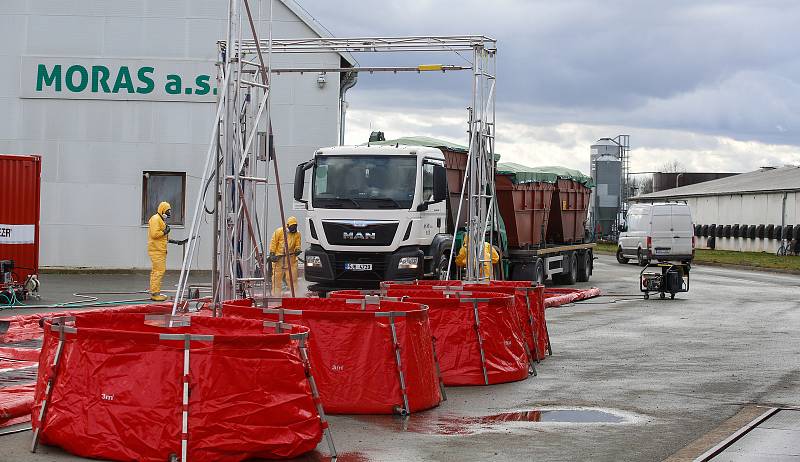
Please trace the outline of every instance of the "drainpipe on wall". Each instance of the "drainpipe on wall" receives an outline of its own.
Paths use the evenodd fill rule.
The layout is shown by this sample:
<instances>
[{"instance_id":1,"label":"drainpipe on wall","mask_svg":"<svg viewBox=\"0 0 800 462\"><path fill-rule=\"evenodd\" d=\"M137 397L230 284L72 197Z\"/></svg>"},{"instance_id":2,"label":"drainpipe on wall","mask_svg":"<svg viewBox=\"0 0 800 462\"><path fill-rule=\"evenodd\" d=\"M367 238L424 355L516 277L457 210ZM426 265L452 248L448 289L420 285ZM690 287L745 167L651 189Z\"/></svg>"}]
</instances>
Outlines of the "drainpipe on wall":
<instances>
[{"instance_id":1,"label":"drainpipe on wall","mask_svg":"<svg viewBox=\"0 0 800 462\"><path fill-rule=\"evenodd\" d=\"M782 201L782 205L781 224L782 228L785 227L786 223L785 224L786 218L786 206L788 193L784 192Z\"/></svg>"},{"instance_id":2,"label":"drainpipe on wall","mask_svg":"<svg viewBox=\"0 0 800 462\"><path fill-rule=\"evenodd\" d=\"M345 125L346 115L347 109L346 92L357 83L357 72L351 71L345 73L340 85L340 120L339 145L344 145Z\"/></svg>"}]
</instances>

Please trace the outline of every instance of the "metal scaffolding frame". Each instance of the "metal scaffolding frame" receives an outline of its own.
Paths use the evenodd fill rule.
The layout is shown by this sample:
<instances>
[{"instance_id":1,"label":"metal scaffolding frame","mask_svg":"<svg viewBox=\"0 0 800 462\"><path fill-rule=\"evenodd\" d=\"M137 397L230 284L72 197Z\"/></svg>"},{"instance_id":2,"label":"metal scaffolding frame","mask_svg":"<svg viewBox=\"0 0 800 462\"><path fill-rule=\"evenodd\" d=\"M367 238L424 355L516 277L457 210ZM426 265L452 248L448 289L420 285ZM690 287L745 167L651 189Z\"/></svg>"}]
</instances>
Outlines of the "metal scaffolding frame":
<instances>
[{"instance_id":1,"label":"metal scaffolding frame","mask_svg":"<svg viewBox=\"0 0 800 462\"><path fill-rule=\"evenodd\" d=\"M218 103L199 191L191 224L189 246L185 254L173 308L173 315L184 298L191 264L197 253L202 214L208 212L207 204L213 182L214 243L212 277L213 306L229 298L266 296L269 286L267 276L268 230L266 224L268 209L274 199L270 197L270 170L272 170L282 225L285 229L285 215L270 113L270 75L285 72L340 72L344 70L370 72L407 72L473 70L469 160L465 185L469 206L470 258L467 265L467 279L478 280L482 261L483 232L487 229L494 190L494 104L496 40L483 36L320 38L294 39L272 39L272 12L270 7L269 38L260 39L248 0L230 0L226 40L217 42L219 52ZM472 52L471 65L422 65L414 67L312 68L271 68L272 53L325 53L450 52L470 61L461 52ZM288 255L288 244L284 238L284 253ZM296 294L290 278L291 293Z\"/></svg>"},{"instance_id":2,"label":"metal scaffolding frame","mask_svg":"<svg viewBox=\"0 0 800 462\"><path fill-rule=\"evenodd\" d=\"M614 234L618 237L621 223L620 216L627 217L628 203L631 196L630 185L630 135L621 134L612 139L619 147L619 158L621 162L620 201L620 209L616 216Z\"/></svg>"}]
</instances>

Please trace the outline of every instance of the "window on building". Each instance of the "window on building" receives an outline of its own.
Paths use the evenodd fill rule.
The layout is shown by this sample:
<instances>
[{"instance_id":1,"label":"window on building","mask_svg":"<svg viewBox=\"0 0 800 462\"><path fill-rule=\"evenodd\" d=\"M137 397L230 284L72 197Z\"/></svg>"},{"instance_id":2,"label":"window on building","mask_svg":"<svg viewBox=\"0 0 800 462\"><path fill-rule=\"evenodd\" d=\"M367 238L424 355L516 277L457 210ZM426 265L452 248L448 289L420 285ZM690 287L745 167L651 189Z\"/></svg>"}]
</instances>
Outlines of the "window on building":
<instances>
[{"instance_id":1,"label":"window on building","mask_svg":"<svg viewBox=\"0 0 800 462\"><path fill-rule=\"evenodd\" d=\"M185 208L186 176L185 172L170 172L151 171L143 173L142 218L142 224L146 224L149 220L151 216L157 213L157 208L160 202L165 201L171 204L171 217L166 222L171 225L184 225L185 217Z\"/></svg>"}]
</instances>

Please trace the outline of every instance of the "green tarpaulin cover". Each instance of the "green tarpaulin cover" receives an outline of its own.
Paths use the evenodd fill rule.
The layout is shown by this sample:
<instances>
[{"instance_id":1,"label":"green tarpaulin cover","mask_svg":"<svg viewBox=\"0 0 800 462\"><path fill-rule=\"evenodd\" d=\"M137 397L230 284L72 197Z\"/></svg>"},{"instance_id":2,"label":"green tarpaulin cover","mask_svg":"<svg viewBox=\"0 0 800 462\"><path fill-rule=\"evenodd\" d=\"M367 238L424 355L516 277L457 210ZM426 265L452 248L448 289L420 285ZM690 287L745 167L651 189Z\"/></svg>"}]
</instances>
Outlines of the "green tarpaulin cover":
<instances>
[{"instance_id":1,"label":"green tarpaulin cover","mask_svg":"<svg viewBox=\"0 0 800 462\"><path fill-rule=\"evenodd\" d=\"M512 181L517 184L537 182L555 183L558 178L573 180L587 187L592 187L593 183L591 177L585 175L577 170L556 166L529 167L510 162L506 162L497 164L497 173L513 175Z\"/></svg>"},{"instance_id":2,"label":"green tarpaulin cover","mask_svg":"<svg viewBox=\"0 0 800 462\"><path fill-rule=\"evenodd\" d=\"M466 146L434 138L423 136L412 136L406 137L382 141L377 141L366 143L364 145L368 144L372 146L381 145L394 145L419 146L438 148L460 153L468 153L469 148ZM495 162L499 161L500 155L495 152Z\"/></svg>"},{"instance_id":3,"label":"green tarpaulin cover","mask_svg":"<svg viewBox=\"0 0 800 462\"><path fill-rule=\"evenodd\" d=\"M591 177L585 175L579 171L557 166L529 167L514 163L497 163L497 173L514 174L513 182L517 184L535 182L555 183L558 178L573 180L587 187L592 187L593 183ZM430 137L422 136L410 136L390 140L370 142L369 145L394 145L421 146L445 149L455 152L467 153L469 147ZM499 154L495 153L496 163L500 158Z\"/></svg>"},{"instance_id":4,"label":"green tarpaulin cover","mask_svg":"<svg viewBox=\"0 0 800 462\"><path fill-rule=\"evenodd\" d=\"M404 137L390 140L369 142L369 145L395 145L420 146L438 148L443 148L452 151L466 153L468 152L468 146L461 145L434 138L423 136L413 136L409 137Z\"/></svg>"}]
</instances>

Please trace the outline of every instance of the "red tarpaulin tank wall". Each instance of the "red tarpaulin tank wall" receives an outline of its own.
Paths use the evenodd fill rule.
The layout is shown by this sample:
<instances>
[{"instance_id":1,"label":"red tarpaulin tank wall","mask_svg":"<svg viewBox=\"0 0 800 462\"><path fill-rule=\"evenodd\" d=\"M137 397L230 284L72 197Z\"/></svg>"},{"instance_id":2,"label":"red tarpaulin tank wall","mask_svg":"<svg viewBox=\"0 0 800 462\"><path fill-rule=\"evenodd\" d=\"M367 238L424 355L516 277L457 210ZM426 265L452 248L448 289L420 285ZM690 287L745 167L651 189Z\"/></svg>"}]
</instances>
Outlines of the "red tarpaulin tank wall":
<instances>
[{"instance_id":1,"label":"red tarpaulin tank wall","mask_svg":"<svg viewBox=\"0 0 800 462\"><path fill-rule=\"evenodd\" d=\"M545 238L555 185L543 182L515 183L511 174L497 174L495 178L497 199L499 210L505 224L509 247L522 248L529 246L537 246L543 242Z\"/></svg>"},{"instance_id":2,"label":"red tarpaulin tank wall","mask_svg":"<svg viewBox=\"0 0 800 462\"><path fill-rule=\"evenodd\" d=\"M550 210L546 236L547 242L568 243L580 242L584 237L585 225L590 198L591 189L573 180L558 178Z\"/></svg>"},{"instance_id":3,"label":"red tarpaulin tank wall","mask_svg":"<svg viewBox=\"0 0 800 462\"><path fill-rule=\"evenodd\" d=\"M279 301L270 300L270 309L253 308L253 300L238 300L223 303L223 316L278 320L281 316L288 322L308 326L312 332L309 341L310 361L323 405L327 413L348 414L378 414L413 413L437 406L442 400L439 377L434 356L433 338L428 320L428 310L419 304L387 301L368 303L364 300L305 298L285 298ZM400 370L405 382L405 391L400 380Z\"/></svg>"},{"instance_id":4,"label":"red tarpaulin tank wall","mask_svg":"<svg viewBox=\"0 0 800 462\"><path fill-rule=\"evenodd\" d=\"M524 281L492 281L487 284L467 284L463 286L463 290L475 293L488 292L497 292L515 296L515 307L525 340L534 359L541 360L545 358L550 342L545 314L544 299L545 285L532 286L530 282Z\"/></svg>"},{"instance_id":5,"label":"red tarpaulin tank wall","mask_svg":"<svg viewBox=\"0 0 800 462\"><path fill-rule=\"evenodd\" d=\"M38 273L39 259L40 186L41 182L41 157L37 155L22 155L0 154L0 260L14 260L14 277L19 282L24 282L29 275Z\"/></svg>"},{"instance_id":6,"label":"red tarpaulin tank wall","mask_svg":"<svg viewBox=\"0 0 800 462\"><path fill-rule=\"evenodd\" d=\"M315 449L327 426L315 401L299 346L308 331L307 327L282 325L282 334L258 321L204 317L178 317L171 328L166 326L166 316L117 313L84 313L71 318L47 318L40 360L40 367L31 422L45 444L55 445L82 457L127 461L165 462L173 456L193 462L238 461L253 458L291 458ZM52 378L52 391L49 398L44 390ZM43 422L38 418L46 400L47 406ZM60 335L64 338L62 349L58 348Z\"/></svg>"},{"instance_id":7,"label":"red tarpaulin tank wall","mask_svg":"<svg viewBox=\"0 0 800 462\"><path fill-rule=\"evenodd\" d=\"M540 360L545 357L545 351L549 349L550 342L545 315L545 285L536 286L527 281L504 281L494 280L480 284L466 284L459 280L415 280L413 281L383 281L380 285L381 290L374 293L378 295L386 295L389 288L401 289L405 287L412 290L412 285L419 289L446 290L467 290L489 292L497 292L515 295L515 308L517 312L517 318L523 325L522 332L534 359ZM360 291L336 291L333 296L358 295Z\"/></svg>"},{"instance_id":8,"label":"red tarpaulin tank wall","mask_svg":"<svg viewBox=\"0 0 800 462\"><path fill-rule=\"evenodd\" d=\"M436 349L444 385L483 385L509 382L526 379L529 374L529 364L519 327L513 318L514 300L510 295L481 293L479 298L459 298L455 295L450 298L443 291L412 285L399 285L385 290L386 297L405 297L406 301L428 305L431 330L436 340ZM332 297L351 297L351 293L331 292Z\"/></svg>"}]
</instances>

